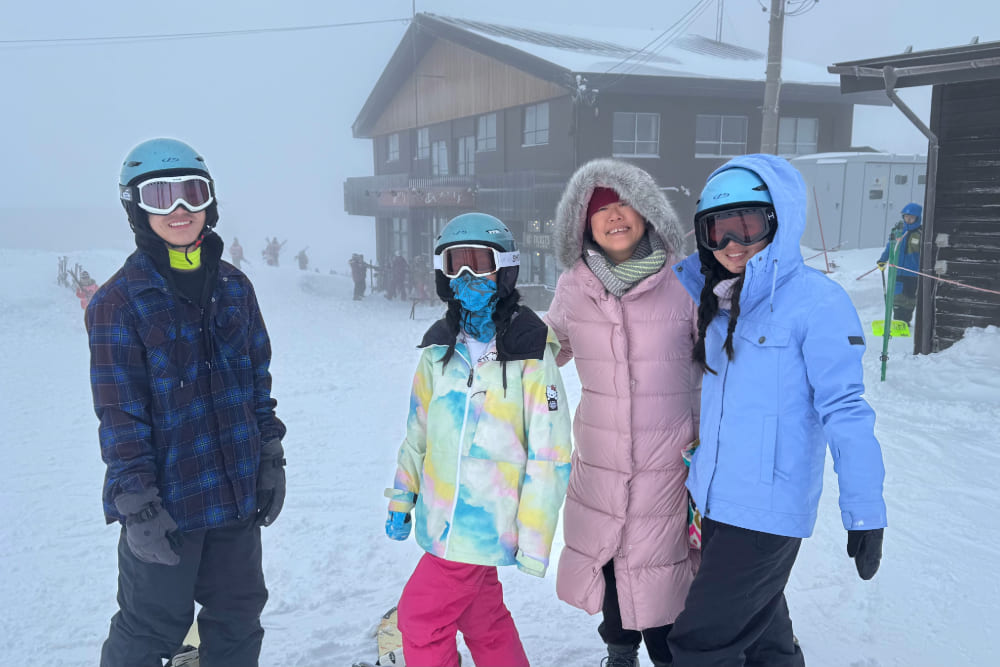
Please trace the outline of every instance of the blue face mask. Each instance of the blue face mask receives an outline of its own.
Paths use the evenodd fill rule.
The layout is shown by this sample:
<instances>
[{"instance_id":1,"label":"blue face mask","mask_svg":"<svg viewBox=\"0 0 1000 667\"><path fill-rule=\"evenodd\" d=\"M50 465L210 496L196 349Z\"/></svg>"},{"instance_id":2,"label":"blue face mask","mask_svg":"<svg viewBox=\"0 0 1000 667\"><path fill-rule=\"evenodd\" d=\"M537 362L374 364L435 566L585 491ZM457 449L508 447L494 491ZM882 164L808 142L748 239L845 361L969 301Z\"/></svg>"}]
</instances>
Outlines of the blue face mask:
<instances>
[{"instance_id":1,"label":"blue face mask","mask_svg":"<svg viewBox=\"0 0 1000 667\"><path fill-rule=\"evenodd\" d=\"M464 272L450 281L450 286L457 300L462 306L462 328L470 335L482 342L489 342L495 335L495 325L491 319L497 299L497 283L484 277L476 277Z\"/></svg>"}]
</instances>

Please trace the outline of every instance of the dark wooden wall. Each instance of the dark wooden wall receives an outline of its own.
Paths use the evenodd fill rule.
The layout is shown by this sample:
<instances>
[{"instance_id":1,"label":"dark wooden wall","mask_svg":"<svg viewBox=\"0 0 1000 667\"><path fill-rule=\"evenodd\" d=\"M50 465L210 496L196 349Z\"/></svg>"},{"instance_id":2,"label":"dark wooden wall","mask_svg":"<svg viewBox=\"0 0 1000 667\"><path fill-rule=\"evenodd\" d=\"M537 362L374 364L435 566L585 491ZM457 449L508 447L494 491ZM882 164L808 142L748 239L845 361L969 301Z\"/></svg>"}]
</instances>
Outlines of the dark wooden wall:
<instances>
[{"instance_id":1,"label":"dark wooden wall","mask_svg":"<svg viewBox=\"0 0 1000 667\"><path fill-rule=\"evenodd\" d=\"M931 127L938 138L940 147L934 216L935 270L941 278L1000 292L1000 80L934 86L932 101ZM935 351L947 348L961 338L966 327L1000 326L1000 296L937 281L934 296L934 324L932 344Z\"/></svg>"}]
</instances>

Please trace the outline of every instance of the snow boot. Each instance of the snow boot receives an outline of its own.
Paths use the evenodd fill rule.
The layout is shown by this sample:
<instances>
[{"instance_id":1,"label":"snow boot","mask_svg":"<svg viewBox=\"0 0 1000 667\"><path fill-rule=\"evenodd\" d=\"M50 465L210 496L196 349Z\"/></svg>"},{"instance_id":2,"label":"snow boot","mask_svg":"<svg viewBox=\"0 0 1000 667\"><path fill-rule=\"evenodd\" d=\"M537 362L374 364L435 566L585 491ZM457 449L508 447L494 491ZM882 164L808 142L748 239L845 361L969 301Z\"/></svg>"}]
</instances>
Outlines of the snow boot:
<instances>
[{"instance_id":1,"label":"snow boot","mask_svg":"<svg viewBox=\"0 0 1000 667\"><path fill-rule=\"evenodd\" d=\"M608 655L601 661L601 667L639 667L638 654L638 646L632 645L608 644Z\"/></svg>"}]
</instances>

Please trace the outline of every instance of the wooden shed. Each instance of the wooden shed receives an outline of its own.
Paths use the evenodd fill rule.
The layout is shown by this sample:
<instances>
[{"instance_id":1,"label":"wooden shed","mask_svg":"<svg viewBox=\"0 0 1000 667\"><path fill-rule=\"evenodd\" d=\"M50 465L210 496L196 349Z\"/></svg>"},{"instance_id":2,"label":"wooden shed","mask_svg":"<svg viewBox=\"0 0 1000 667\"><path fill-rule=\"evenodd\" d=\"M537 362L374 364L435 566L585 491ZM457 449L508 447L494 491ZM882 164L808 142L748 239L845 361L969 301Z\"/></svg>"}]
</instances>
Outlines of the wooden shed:
<instances>
[{"instance_id":1,"label":"wooden shed","mask_svg":"<svg viewBox=\"0 0 1000 667\"><path fill-rule=\"evenodd\" d=\"M842 93L884 90L896 106L928 137L928 170L924 211L921 264L914 352L926 354L947 348L962 337L968 327L1000 326L1000 41L839 63L829 67L829 72L840 75ZM896 95L895 88L933 85L930 126L926 126Z\"/></svg>"}]
</instances>

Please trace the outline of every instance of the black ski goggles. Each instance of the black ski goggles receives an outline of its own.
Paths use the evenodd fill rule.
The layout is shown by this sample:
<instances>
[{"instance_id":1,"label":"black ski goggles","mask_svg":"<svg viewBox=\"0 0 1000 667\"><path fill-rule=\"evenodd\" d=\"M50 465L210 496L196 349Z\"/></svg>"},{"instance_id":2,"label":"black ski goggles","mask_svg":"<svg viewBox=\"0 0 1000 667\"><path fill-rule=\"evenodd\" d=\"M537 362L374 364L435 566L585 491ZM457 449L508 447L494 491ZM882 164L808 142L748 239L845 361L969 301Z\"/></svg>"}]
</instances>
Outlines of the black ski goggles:
<instances>
[{"instance_id":1,"label":"black ski goggles","mask_svg":"<svg viewBox=\"0 0 1000 667\"><path fill-rule=\"evenodd\" d=\"M751 245L767 238L776 227L776 214L772 206L754 206L749 207L723 210L706 214L697 218L695 223L698 241L705 248L712 251L722 250L730 241L743 245Z\"/></svg>"}]
</instances>

